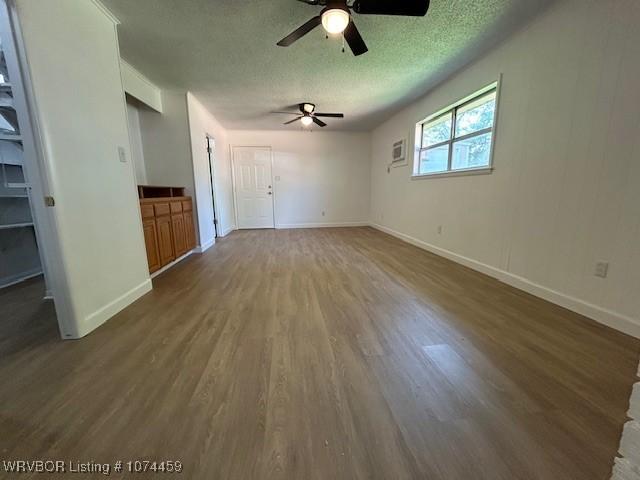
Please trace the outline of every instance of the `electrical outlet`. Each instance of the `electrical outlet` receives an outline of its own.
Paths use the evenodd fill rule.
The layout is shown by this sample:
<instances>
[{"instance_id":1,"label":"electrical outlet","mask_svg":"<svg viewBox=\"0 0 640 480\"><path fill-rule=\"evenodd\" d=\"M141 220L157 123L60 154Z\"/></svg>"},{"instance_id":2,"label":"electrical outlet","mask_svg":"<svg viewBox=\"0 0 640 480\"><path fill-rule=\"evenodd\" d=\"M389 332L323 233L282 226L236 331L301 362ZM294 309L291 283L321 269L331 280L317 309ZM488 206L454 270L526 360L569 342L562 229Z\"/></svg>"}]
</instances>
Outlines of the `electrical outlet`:
<instances>
[{"instance_id":1,"label":"electrical outlet","mask_svg":"<svg viewBox=\"0 0 640 480\"><path fill-rule=\"evenodd\" d=\"M120 146L118 147L118 151L119 161L122 163L126 163L127 161L126 156L126 152L124 147Z\"/></svg>"},{"instance_id":2,"label":"electrical outlet","mask_svg":"<svg viewBox=\"0 0 640 480\"><path fill-rule=\"evenodd\" d=\"M281 179L281 177L279 176L275 176L275 181L280 181Z\"/></svg>"},{"instance_id":3,"label":"electrical outlet","mask_svg":"<svg viewBox=\"0 0 640 480\"><path fill-rule=\"evenodd\" d=\"M440 236L442 233L442 227L443 229L442 225L439 225L437 228L437 232Z\"/></svg>"},{"instance_id":4,"label":"electrical outlet","mask_svg":"<svg viewBox=\"0 0 640 480\"><path fill-rule=\"evenodd\" d=\"M595 272L595 276L602 278L606 278L608 273L609 264L606 262L597 262L596 265Z\"/></svg>"}]
</instances>

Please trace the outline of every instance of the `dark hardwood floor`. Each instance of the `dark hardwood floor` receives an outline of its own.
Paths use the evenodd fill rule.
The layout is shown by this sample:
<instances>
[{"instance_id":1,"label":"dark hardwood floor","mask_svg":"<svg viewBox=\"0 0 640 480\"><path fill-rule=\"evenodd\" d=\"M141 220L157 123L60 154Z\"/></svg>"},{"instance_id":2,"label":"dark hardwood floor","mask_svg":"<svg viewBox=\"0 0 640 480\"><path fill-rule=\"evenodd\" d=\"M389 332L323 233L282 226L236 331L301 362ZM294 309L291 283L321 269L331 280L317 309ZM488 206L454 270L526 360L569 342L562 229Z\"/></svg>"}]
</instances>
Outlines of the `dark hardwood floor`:
<instances>
[{"instance_id":1,"label":"dark hardwood floor","mask_svg":"<svg viewBox=\"0 0 640 480\"><path fill-rule=\"evenodd\" d=\"M640 342L596 323L369 228L235 232L201 256L195 255L154 280L154 290L83 340L61 342L49 306L22 306L29 296L16 289L0 294L0 459L62 459L75 461L180 460L185 466L180 478L221 480L286 479L296 480L373 479L479 480L484 479L606 480L617 448L638 363ZM157 474L131 478L169 478L173 475Z\"/></svg>"}]
</instances>

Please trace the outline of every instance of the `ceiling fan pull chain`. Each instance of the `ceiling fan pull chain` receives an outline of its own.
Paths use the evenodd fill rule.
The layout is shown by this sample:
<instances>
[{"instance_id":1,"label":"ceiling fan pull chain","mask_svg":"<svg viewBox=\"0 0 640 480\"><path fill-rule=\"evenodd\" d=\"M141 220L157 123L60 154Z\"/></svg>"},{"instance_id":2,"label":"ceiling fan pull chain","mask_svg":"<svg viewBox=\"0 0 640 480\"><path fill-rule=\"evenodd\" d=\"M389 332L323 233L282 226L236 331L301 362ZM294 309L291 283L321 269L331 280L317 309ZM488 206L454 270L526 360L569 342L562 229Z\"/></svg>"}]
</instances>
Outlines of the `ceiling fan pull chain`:
<instances>
[{"instance_id":1,"label":"ceiling fan pull chain","mask_svg":"<svg viewBox=\"0 0 640 480\"><path fill-rule=\"evenodd\" d=\"M345 53L345 41L344 32L342 35L342 53Z\"/></svg>"}]
</instances>

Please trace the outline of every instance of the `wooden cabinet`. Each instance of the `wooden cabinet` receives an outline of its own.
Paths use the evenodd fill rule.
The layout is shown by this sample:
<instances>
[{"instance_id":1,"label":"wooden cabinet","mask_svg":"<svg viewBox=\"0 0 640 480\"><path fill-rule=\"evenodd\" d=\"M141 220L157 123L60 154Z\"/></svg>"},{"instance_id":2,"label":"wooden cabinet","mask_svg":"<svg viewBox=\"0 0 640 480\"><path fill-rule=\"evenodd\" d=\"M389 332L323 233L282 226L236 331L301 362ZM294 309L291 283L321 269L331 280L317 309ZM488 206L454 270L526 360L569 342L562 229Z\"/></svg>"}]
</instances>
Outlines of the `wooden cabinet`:
<instances>
[{"instance_id":1,"label":"wooden cabinet","mask_svg":"<svg viewBox=\"0 0 640 480\"><path fill-rule=\"evenodd\" d=\"M193 216L191 211L183 213L186 237L186 244L187 250L191 250L191 249L195 248L196 244L195 237L195 229Z\"/></svg>"},{"instance_id":2,"label":"wooden cabinet","mask_svg":"<svg viewBox=\"0 0 640 480\"><path fill-rule=\"evenodd\" d=\"M181 201L177 201L179 202L171 202L170 204L170 208L171 214L183 213L182 212L183 210Z\"/></svg>"},{"instance_id":3,"label":"wooden cabinet","mask_svg":"<svg viewBox=\"0 0 640 480\"><path fill-rule=\"evenodd\" d=\"M191 250L196 246L192 198L184 196L184 189L180 187L159 187L139 186L140 205L149 271L153 273Z\"/></svg>"},{"instance_id":4,"label":"wooden cabinet","mask_svg":"<svg viewBox=\"0 0 640 480\"><path fill-rule=\"evenodd\" d=\"M171 217L167 216L163 217L159 217L155 219L158 236L158 248L161 266L168 264L176 258L174 247Z\"/></svg>"},{"instance_id":5,"label":"wooden cabinet","mask_svg":"<svg viewBox=\"0 0 640 480\"><path fill-rule=\"evenodd\" d=\"M153 219L155 216L154 210L154 206L149 204L142 204L141 207L141 212L143 220L146 219Z\"/></svg>"},{"instance_id":6,"label":"wooden cabinet","mask_svg":"<svg viewBox=\"0 0 640 480\"><path fill-rule=\"evenodd\" d=\"M187 252L187 244L186 239L185 224L183 214L171 215L171 220L173 232L173 237L174 245L176 256L180 256Z\"/></svg>"},{"instance_id":7,"label":"wooden cabinet","mask_svg":"<svg viewBox=\"0 0 640 480\"><path fill-rule=\"evenodd\" d=\"M154 216L157 217L165 216L170 214L170 208L169 203L162 201L153 204L154 212Z\"/></svg>"},{"instance_id":8,"label":"wooden cabinet","mask_svg":"<svg viewBox=\"0 0 640 480\"><path fill-rule=\"evenodd\" d=\"M148 263L150 272L152 273L161 268L161 263L158 248L158 237L155 219L143 220L143 229Z\"/></svg>"}]
</instances>

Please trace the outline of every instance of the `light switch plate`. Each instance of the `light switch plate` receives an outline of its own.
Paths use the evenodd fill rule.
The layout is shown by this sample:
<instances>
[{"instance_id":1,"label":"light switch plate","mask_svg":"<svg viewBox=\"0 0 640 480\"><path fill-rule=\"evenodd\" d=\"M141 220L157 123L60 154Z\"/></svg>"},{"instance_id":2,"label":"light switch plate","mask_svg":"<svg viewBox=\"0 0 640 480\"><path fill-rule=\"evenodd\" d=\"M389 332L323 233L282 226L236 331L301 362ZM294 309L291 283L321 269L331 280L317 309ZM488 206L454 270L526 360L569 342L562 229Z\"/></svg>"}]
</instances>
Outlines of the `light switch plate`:
<instances>
[{"instance_id":1,"label":"light switch plate","mask_svg":"<svg viewBox=\"0 0 640 480\"><path fill-rule=\"evenodd\" d=\"M121 163L125 163L127 162L126 155L126 151L124 147L120 146L118 148L118 152L119 160Z\"/></svg>"}]
</instances>

